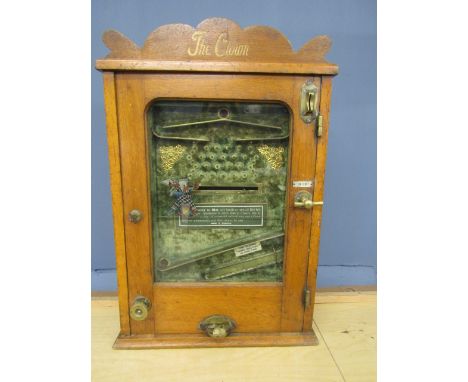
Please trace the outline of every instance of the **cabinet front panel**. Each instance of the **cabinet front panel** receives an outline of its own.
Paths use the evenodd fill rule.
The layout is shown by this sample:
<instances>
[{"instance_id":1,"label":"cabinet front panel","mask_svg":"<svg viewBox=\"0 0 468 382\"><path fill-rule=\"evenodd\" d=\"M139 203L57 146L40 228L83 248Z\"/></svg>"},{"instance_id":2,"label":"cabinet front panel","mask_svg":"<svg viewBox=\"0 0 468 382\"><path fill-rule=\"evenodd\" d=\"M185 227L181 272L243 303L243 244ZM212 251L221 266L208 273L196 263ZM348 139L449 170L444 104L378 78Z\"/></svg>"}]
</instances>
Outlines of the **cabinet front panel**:
<instances>
[{"instance_id":1,"label":"cabinet front panel","mask_svg":"<svg viewBox=\"0 0 468 382\"><path fill-rule=\"evenodd\" d=\"M266 332L302 332L304 312L303 297L306 286L312 210L295 206L297 192L313 192L316 145L313 124L305 124L298 113L302 86L308 77L259 75L143 74L117 74L121 139L124 207L130 307L139 296L149 298L152 306L145 321L130 320L131 334L201 333L199 322L208 316L227 315L236 325L233 333ZM135 208L144 214L136 220L130 215ZM314 78L313 82L320 89L320 78Z\"/></svg>"},{"instance_id":2,"label":"cabinet front panel","mask_svg":"<svg viewBox=\"0 0 468 382\"><path fill-rule=\"evenodd\" d=\"M235 332L280 332L280 324L282 292L282 285L278 283L230 283L228 288L224 283L211 283L206 287L199 284L186 283L175 285L171 283L155 284L154 293L154 298L158 303L158 307L155 311L155 333L200 333L198 326L203 319L214 314L220 314L232 318L236 324ZM182 312L190 312L183 315Z\"/></svg>"}]
</instances>

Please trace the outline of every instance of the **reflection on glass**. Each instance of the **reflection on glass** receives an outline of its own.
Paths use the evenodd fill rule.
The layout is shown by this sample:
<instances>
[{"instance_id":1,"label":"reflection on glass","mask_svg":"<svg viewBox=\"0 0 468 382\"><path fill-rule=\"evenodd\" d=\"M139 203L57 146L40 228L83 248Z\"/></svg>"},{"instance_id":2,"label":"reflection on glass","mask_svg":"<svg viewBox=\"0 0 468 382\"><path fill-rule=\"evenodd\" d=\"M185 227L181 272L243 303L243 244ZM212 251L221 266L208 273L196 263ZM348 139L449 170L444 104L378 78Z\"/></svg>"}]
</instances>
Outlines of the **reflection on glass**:
<instances>
[{"instance_id":1,"label":"reflection on glass","mask_svg":"<svg viewBox=\"0 0 468 382\"><path fill-rule=\"evenodd\" d=\"M152 227L155 275L157 281L281 281L284 244L284 209L286 185L290 117L287 108L281 104L263 103L204 101L158 101L153 103L148 112L151 181Z\"/></svg>"}]
</instances>

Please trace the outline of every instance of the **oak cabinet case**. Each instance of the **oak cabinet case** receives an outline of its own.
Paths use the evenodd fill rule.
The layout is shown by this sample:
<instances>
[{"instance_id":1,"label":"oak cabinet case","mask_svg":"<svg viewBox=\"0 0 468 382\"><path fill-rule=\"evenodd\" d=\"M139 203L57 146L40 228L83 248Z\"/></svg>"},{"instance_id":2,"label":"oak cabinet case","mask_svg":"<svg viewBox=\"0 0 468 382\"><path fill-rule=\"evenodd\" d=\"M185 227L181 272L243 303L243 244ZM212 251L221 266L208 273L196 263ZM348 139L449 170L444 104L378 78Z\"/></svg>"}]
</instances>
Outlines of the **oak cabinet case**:
<instances>
[{"instance_id":1,"label":"oak cabinet case","mask_svg":"<svg viewBox=\"0 0 468 382\"><path fill-rule=\"evenodd\" d=\"M167 25L152 31L141 48L117 31L107 31L102 38L111 52L95 66L103 73L110 166L121 329L114 347L120 349L194 347L313 345L317 343L312 324L317 269L332 78L339 68L323 59L331 44L327 36L315 37L295 53L282 33L268 27L256 26L243 29L229 19L214 18L203 21L196 28L181 24Z\"/></svg>"}]
</instances>

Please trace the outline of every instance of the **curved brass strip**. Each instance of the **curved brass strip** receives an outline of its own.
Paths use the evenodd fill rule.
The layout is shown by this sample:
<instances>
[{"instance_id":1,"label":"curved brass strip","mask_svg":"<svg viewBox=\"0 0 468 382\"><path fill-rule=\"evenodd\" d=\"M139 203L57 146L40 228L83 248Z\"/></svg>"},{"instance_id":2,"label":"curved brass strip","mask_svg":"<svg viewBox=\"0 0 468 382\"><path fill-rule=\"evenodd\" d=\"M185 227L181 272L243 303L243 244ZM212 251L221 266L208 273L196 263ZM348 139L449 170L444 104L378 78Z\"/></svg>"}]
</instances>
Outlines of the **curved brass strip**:
<instances>
[{"instance_id":1,"label":"curved brass strip","mask_svg":"<svg viewBox=\"0 0 468 382\"><path fill-rule=\"evenodd\" d=\"M283 260L279 259L277 253L273 251L268 253L257 256L247 259L233 261L229 263L224 264L218 267L210 269L206 272L204 276L206 280L217 280L221 279L238 274L244 273L253 270L276 264Z\"/></svg>"},{"instance_id":2,"label":"curved brass strip","mask_svg":"<svg viewBox=\"0 0 468 382\"><path fill-rule=\"evenodd\" d=\"M258 241L261 242L272 239L284 236L284 232L278 231L273 231L256 235L252 235L243 239L237 239L215 245L205 249L193 253L190 259L176 263L172 263L168 266L164 267L157 266L157 270L163 272L167 271L192 263L202 259L223 253L234 249L240 246L253 243Z\"/></svg>"},{"instance_id":3,"label":"curved brass strip","mask_svg":"<svg viewBox=\"0 0 468 382\"><path fill-rule=\"evenodd\" d=\"M277 137L272 137L254 138L239 138L234 140L234 142L238 142L255 141L270 141L283 140L289 138L289 134L285 135Z\"/></svg>"},{"instance_id":4,"label":"curved brass strip","mask_svg":"<svg viewBox=\"0 0 468 382\"><path fill-rule=\"evenodd\" d=\"M227 118L219 118L219 119L199 121L177 124L161 126L162 129L166 129L183 127L187 127L200 125L205 124L209 124L221 122L230 122L230 123L246 125L273 129L277 130L281 130L282 128L278 126L269 125L265 124L251 122L238 120Z\"/></svg>"},{"instance_id":5,"label":"curved brass strip","mask_svg":"<svg viewBox=\"0 0 468 382\"><path fill-rule=\"evenodd\" d=\"M187 137L189 138L184 137L168 136L163 136L159 135L153 128L152 132L157 138L164 139L169 139L178 140L191 141L206 142L210 142L210 140L209 139L195 138Z\"/></svg>"}]
</instances>

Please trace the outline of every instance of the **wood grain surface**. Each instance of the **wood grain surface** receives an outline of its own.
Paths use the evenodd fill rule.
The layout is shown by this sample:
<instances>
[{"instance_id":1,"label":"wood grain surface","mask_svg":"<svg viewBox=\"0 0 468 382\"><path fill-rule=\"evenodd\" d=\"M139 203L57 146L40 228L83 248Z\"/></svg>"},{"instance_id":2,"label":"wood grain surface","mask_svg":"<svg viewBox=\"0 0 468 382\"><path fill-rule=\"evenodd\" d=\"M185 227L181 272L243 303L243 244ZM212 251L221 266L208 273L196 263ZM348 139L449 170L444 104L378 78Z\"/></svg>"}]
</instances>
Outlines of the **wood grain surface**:
<instances>
[{"instance_id":1,"label":"wood grain surface","mask_svg":"<svg viewBox=\"0 0 468 382\"><path fill-rule=\"evenodd\" d=\"M343 294L339 300L335 294L325 303L318 304L315 309L314 320L330 352L333 356L346 382L376 382L376 341L377 337L376 318L376 296L375 292L353 297L354 301ZM323 300L323 296L317 297Z\"/></svg>"},{"instance_id":2,"label":"wood grain surface","mask_svg":"<svg viewBox=\"0 0 468 382\"><path fill-rule=\"evenodd\" d=\"M122 184L123 202L124 200L123 218L125 230L126 248L126 259L128 278L128 305L130 306L138 296L142 296L151 298L153 278L152 256L150 235L151 223L151 213L149 205L149 186L147 174L146 133L144 114L145 103L142 78L137 76L122 77L117 74L116 81L118 114L121 158ZM152 333L154 328L153 315L153 310L151 310L145 321L130 320L131 334L145 334ZM141 211L143 218L137 225L128 219L129 212L135 209Z\"/></svg>"},{"instance_id":3,"label":"wood grain surface","mask_svg":"<svg viewBox=\"0 0 468 382\"><path fill-rule=\"evenodd\" d=\"M243 347L273 347L296 346L303 346L318 345L318 340L314 332L312 331L305 333L246 333L232 334L227 338L211 338L201 334L159 334L149 338L146 336L133 336L131 337L119 336L116 340L113 347L117 350L166 349L195 348L199 347L208 348Z\"/></svg>"},{"instance_id":4,"label":"wood grain surface","mask_svg":"<svg viewBox=\"0 0 468 382\"><path fill-rule=\"evenodd\" d=\"M120 162L120 155L119 136L117 116L117 105L114 73L110 72L103 73L106 121L108 148L112 202L113 219L114 227L114 241L116 258L117 280L120 304L119 312L121 325L121 334L130 334L130 325L128 313L129 306L128 301L127 269L125 247L125 239L122 187L122 178Z\"/></svg>"},{"instance_id":5,"label":"wood grain surface","mask_svg":"<svg viewBox=\"0 0 468 382\"><path fill-rule=\"evenodd\" d=\"M206 284L192 283L156 283L154 287L154 300L157 305L155 312L155 333L201 333L197 325L205 318L214 314L226 315L235 321L236 325L235 332L276 332L280 330L281 316L281 307L282 287L281 283L249 283L234 285L230 283L210 283Z\"/></svg>"},{"instance_id":6,"label":"wood grain surface","mask_svg":"<svg viewBox=\"0 0 468 382\"><path fill-rule=\"evenodd\" d=\"M182 95L190 99L223 99L234 100L259 99L284 103L292 110L299 102L300 89L307 77L278 77L274 76L215 74L193 76L189 74L163 74L120 73L116 75L121 143L124 205L126 214L135 207L142 211L144 219L136 225L125 219L127 255L127 265L129 276L129 306L138 295L153 296L153 306L149 318L143 322L131 321L131 334L152 334L154 328L174 332L174 312L162 304L176 301L171 294L176 293L182 298L179 292L172 292L170 288L153 289L150 223L150 209L148 205L148 187L147 128L144 116L149 104L157 98L176 98ZM265 326L262 331L276 331L279 325L282 332L302 332L304 310L302 298L305 289L311 218L311 210L294 208L294 194L300 190L291 186L294 181L314 178L316 151L313 125L304 124L297 113L292 113L288 184L286 220L286 236L284 266L284 276L281 293L265 295L262 303L268 316L273 313L272 303L277 303L275 318L262 322ZM196 288L197 295L192 291L180 306L186 308L176 313L184 317L191 314L198 317L204 314L218 314L219 298L217 294L210 295L211 286ZM258 302L258 294L262 295L262 286L257 284L256 288L245 288L241 297L246 308L239 310L234 319L246 324L241 325L247 331L258 331L255 326L259 316L254 306ZM182 330L194 330L193 322L189 320ZM229 284L224 284L224 294L234 293ZM320 78L314 78L316 85L320 88ZM155 311L158 316L154 322Z\"/></svg>"},{"instance_id":7,"label":"wood grain surface","mask_svg":"<svg viewBox=\"0 0 468 382\"><path fill-rule=\"evenodd\" d=\"M320 105L319 109L323 120L323 129L322 136L317 138L316 150L315 173L315 181L313 195L313 201L323 201L327 148L329 124L329 120L331 96L331 78L325 75L322 80ZM323 206L315 206L312 210L309 254L307 276L307 286L311 291L311 305L305 309L303 326L304 330L311 327L313 315L317 274L319 255L319 250L322 214Z\"/></svg>"},{"instance_id":8,"label":"wood grain surface","mask_svg":"<svg viewBox=\"0 0 468 382\"><path fill-rule=\"evenodd\" d=\"M111 30L104 33L103 40L110 51L106 58L97 61L96 67L101 70L176 70L250 72L335 74L339 71L337 66L326 61L325 56L331 46L331 40L326 36L317 36L308 41L302 48L295 52L287 38L280 32L273 28L265 26L251 26L243 29L231 20L223 18L211 18L201 22L196 28L185 24L173 24L161 26L150 33L141 48L119 31Z\"/></svg>"},{"instance_id":9,"label":"wood grain surface","mask_svg":"<svg viewBox=\"0 0 468 382\"><path fill-rule=\"evenodd\" d=\"M294 115L290 144L291 151L290 160L288 190L288 205L286 217L286 243L285 247L286 259L284 263L284 281L285 285L282 304L282 331L302 331L304 310L303 297L306 286L307 268L311 221L312 215L311 210L294 207L294 199L297 192L302 191L312 192L314 182L316 154L316 146L314 128L314 124L305 124L296 111ZM301 87L305 83L304 78L298 77L294 82L294 87L288 105L292 108L300 102ZM299 181L311 181L312 187L293 187L293 183ZM310 79L320 90L320 77Z\"/></svg>"}]
</instances>

